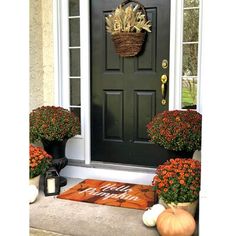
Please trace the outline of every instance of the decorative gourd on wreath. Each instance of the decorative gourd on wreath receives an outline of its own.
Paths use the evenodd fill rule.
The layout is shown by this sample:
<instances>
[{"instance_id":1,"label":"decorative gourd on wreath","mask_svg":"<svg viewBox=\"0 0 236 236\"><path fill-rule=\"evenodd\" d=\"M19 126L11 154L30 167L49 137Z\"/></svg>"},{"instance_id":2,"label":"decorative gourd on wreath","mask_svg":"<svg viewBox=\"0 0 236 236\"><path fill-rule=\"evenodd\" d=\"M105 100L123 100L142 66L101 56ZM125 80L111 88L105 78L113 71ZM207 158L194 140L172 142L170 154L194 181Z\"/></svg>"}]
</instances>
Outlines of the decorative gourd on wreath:
<instances>
[{"instance_id":1,"label":"decorative gourd on wreath","mask_svg":"<svg viewBox=\"0 0 236 236\"><path fill-rule=\"evenodd\" d=\"M145 9L142 4L135 0L126 0L119 5L109 16L105 18L106 20L106 26L107 32L111 33L111 37L113 41L116 51L121 57L129 57L136 56L140 52L145 41L146 36L146 32L151 32L150 28L151 24L147 18L147 14ZM131 3L129 6L125 7L126 3L127 4L131 2L138 4L134 8Z\"/></svg>"}]
</instances>

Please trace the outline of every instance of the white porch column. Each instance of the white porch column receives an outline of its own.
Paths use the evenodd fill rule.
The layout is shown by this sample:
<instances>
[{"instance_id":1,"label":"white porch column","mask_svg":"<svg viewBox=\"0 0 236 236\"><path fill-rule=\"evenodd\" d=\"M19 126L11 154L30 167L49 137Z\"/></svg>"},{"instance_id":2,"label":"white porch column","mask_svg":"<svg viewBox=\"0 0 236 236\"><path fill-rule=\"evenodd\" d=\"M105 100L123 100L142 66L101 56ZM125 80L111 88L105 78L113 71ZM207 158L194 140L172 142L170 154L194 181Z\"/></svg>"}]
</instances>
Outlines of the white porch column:
<instances>
[{"instance_id":1,"label":"white porch column","mask_svg":"<svg viewBox=\"0 0 236 236\"><path fill-rule=\"evenodd\" d=\"M236 64L235 59L236 47L236 43L235 26L236 19L235 8L235 1L227 0L223 2L206 0L208 1L203 1L202 40L201 91L201 110L203 115L202 140L202 184L200 200L200 236L219 235L233 235L235 231L235 215L236 183L236 156L235 152L236 142L236 81L235 70Z\"/></svg>"}]
</instances>

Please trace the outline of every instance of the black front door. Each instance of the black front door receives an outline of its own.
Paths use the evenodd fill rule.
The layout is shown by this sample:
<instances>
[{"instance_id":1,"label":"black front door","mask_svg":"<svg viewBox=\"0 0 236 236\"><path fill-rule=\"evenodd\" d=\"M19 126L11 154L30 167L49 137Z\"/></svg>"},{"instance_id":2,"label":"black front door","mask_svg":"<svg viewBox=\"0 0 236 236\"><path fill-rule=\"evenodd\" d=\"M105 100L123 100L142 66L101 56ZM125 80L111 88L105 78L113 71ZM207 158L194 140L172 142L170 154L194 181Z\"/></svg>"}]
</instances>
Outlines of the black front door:
<instances>
[{"instance_id":1,"label":"black front door","mask_svg":"<svg viewBox=\"0 0 236 236\"><path fill-rule=\"evenodd\" d=\"M162 68L162 61L165 59L169 61L169 43L170 21L170 0L144 0L140 1L145 7L148 17L152 24L152 32L148 34L142 53L136 57L128 58L119 57L116 53L109 33L106 32L105 25L105 17L122 2L118 0L91 0L91 75L92 79L91 84L92 118L91 122L92 128L92 160L107 162L132 164L146 166L156 166L165 159L166 153L156 145L150 144L147 138L146 125L156 113L168 109L168 102L163 106L161 102L162 98L160 77L164 74L168 75L168 68Z\"/></svg>"}]
</instances>

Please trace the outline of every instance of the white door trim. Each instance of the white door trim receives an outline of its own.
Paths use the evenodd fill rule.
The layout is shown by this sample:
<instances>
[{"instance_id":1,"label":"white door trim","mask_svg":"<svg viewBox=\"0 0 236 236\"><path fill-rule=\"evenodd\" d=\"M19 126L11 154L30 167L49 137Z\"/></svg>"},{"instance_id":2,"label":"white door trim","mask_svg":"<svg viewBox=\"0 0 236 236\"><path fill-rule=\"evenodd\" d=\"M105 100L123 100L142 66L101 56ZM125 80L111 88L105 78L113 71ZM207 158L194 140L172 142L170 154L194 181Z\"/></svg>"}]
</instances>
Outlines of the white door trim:
<instances>
[{"instance_id":1,"label":"white door trim","mask_svg":"<svg viewBox=\"0 0 236 236\"><path fill-rule=\"evenodd\" d=\"M170 39L169 58L169 110L172 110L175 106L174 102L175 94L175 56L176 38L176 33L175 35L176 29L176 1L172 1L174 2L171 2L170 19Z\"/></svg>"},{"instance_id":2,"label":"white door trim","mask_svg":"<svg viewBox=\"0 0 236 236\"><path fill-rule=\"evenodd\" d=\"M175 1L176 0L171 0L171 12L170 17L171 15L170 24L170 49L169 58L170 62L169 73L169 110L178 109L182 108L181 107L181 88L182 60L182 36L183 20L182 16L183 6L183 0Z\"/></svg>"},{"instance_id":3,"label":"white door trim","mask_svg":"<svg viewBox=\"0 0 236 236\"><path fill-rule=\"evenodd\" d=\"M81 98L82 110L84 118L84 150L85 164L90 164L91 160L91 115L90 117L91 111L91 107L90 84L90 80L91 82L90 73L90 13L89 15L90 10L90 6L89 1L85 1L83 0L81 1L80 2L80 15L81 29L80 27L81 33L80 32L81 50Z\"/></svg>"}]
</instances>

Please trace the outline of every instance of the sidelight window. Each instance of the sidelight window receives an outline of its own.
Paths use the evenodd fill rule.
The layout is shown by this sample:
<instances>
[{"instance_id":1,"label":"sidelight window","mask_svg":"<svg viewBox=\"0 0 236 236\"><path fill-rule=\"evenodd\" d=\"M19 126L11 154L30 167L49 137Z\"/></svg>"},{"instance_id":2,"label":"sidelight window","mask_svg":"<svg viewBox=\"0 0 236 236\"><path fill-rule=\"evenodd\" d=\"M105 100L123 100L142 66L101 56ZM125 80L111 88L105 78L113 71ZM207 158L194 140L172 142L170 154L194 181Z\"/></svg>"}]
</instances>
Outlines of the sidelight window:
<instances>
[{"instance_id":1,"label":"sidelight window","mask_svg":"<svg viewBox=\"0 0 236 236\"><path fill-rule=\"evenodd\" d=\"M70 96L69 103L69 109L72 111L81 119L81 83L80 60L80 49L81 51L80 42L80 0L69 0L68 3L68 20L69 28L68 26L69 40L68 50L69 56L69 92Z\"/></svg>"},{"instance_id":2,"label":"sidelight window","mask_svg":"<svg viewBox=\"0 0 236 236\"><path fill-rule=\"evenodd\" d=\"M190 108L197 109L198 98L199 78L199 12L199 5L200 0L184 0L183 5L183 24L182 47L182 74L181 107L184 109Z\"/></svg>"}]
</instances>

